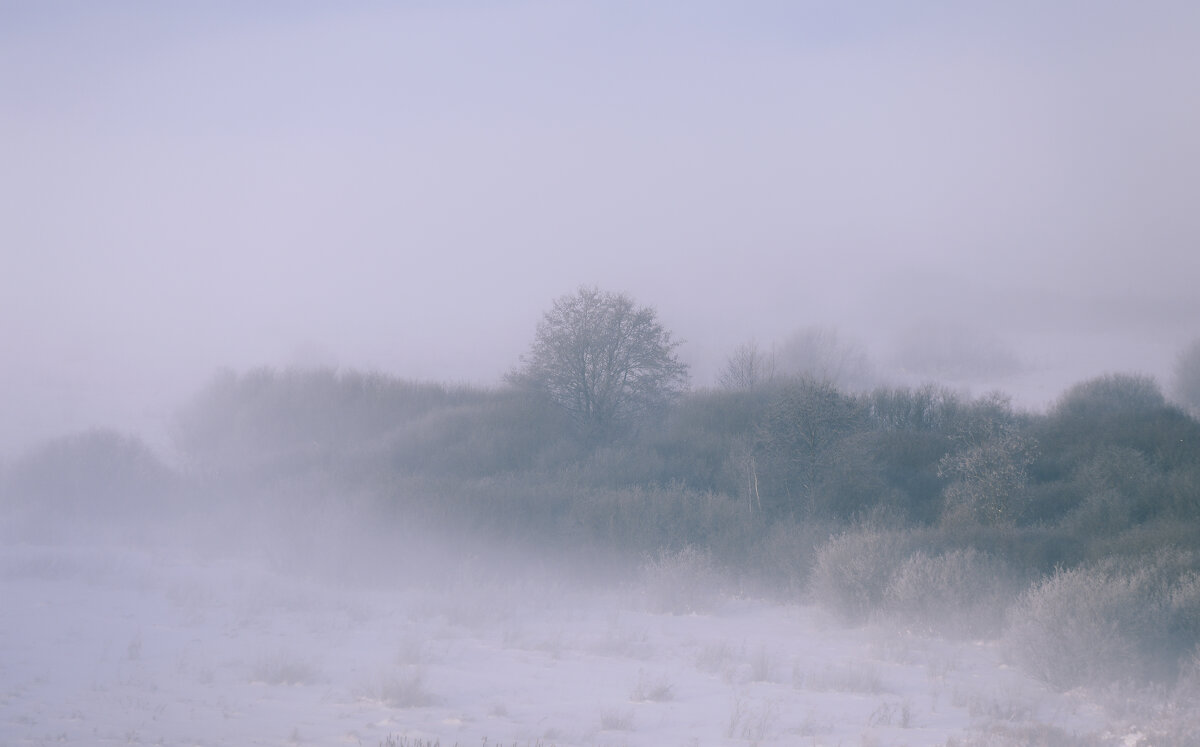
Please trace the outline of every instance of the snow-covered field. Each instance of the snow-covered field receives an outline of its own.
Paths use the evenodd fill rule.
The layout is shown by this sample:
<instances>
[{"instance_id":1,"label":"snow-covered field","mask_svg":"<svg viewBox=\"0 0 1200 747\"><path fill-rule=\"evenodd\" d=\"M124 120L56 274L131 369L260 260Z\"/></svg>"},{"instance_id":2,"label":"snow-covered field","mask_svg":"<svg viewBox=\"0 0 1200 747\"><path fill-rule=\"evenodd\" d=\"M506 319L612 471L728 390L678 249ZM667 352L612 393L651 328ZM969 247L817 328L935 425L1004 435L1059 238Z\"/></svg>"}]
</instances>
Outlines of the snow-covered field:
<instances>
[{"instance_id":1,"label":"snow-covered field","mask_svg":"<svg viewBox=\"0 0 1200 747\"><path fill-rule=\"evenodd\" d=\"M1077 734L1098 741L1113 736L1100 709L1077 693L1056 694L1005 665L993 644L941 640L879 626L845 630L813 606L782 606L735 593L713 596L705 614L656 613L655 588L639 580L596 586L544 567L523 573L497 569L484 551L424 583L352 583L280 571L278 563L159 547L152 549L94 545L9 543L0 550L0 744L291 745L299 744L584 745L906 745L1051 743Z\"/></svg>"}]
</instances>

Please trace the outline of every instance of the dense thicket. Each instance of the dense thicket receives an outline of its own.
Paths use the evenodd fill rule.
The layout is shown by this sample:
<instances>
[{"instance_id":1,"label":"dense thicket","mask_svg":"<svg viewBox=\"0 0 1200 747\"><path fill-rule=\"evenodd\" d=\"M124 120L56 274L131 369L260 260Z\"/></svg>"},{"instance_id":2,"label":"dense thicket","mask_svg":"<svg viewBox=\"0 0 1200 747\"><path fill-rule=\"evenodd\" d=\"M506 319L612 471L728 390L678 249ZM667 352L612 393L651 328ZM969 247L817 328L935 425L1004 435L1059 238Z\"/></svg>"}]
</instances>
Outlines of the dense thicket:
<instances>
[{"instance_id":1,"label":"dense thicket","mask_svg":"<svg viewBox=\"0 0 1200 747\"><path fill-rule=\"evenodd\" d=\"M222 373L182 412L177 429L179 447L194 471L225 474L293 474L297 470L344 470L384 486L399 475L452 481L493 479L560 486L561 501L570 508L576 490L672 490L726 500L760 524L823 522L845 525L886 514L893 528L936 527L966 535L986 530L1070 530L1075 542L1105 541L1150 522L1200 520L1200 424L1165 399L1153 379L1111 374L1075 385L1045 414L1018 413L1000 394L973 399L940 387L882 387L855 395L813 378L778 379L753 389L691 391L660 418L623 437L598 443L573 438L570 420L540 397L514 388L482 389L413 383L374 373L261 369L243 374ZM538 526L538 516L519 516L518 521Z\"/></svg>"}]
</instances>

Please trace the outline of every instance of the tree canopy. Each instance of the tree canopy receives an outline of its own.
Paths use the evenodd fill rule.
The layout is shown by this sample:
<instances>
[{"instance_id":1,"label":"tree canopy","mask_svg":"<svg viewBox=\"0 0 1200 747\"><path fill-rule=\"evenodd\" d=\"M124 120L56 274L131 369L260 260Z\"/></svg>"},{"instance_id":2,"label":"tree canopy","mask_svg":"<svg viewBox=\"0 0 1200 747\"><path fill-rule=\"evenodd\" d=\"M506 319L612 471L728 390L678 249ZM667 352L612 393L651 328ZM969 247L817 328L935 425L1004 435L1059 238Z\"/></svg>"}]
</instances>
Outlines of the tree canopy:
<instances>
[{"instance_id":1,"label":"tree canopy","mask_svg":"<svg viewBox=\"0 0 1200 747\"><path fill-rule=\"evenodd\" d=\"M522 360L523 368L512 378L544 392L568 415L580 433L588 442L601 440L667 404L685 389L689 371L674 353L680 344L659 321L655 310L648 306L637 306L630 296L584 287L573 293L556 299L540 321L533 344Z\"/></svg>"}]
</instances>

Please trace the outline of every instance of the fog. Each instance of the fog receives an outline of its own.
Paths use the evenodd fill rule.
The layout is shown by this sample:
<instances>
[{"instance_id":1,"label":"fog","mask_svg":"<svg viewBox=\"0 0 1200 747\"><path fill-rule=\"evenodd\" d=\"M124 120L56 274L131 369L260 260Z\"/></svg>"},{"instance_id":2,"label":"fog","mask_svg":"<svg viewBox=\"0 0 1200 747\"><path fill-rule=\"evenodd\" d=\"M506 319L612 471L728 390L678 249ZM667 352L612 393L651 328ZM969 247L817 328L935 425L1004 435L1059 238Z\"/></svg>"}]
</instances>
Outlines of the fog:
<instances>
[{"instance_id":1,"label":"fog","mask_svg":"<svg viewBox=\"0 0 1200 747\"><path fill-rule=\"evenodd\" d=\"M1071 381L1110 370L1164 374L1178 348L1197 334L1200 221L1189 200L1200 166L1200 100L1190 75L1197 65L1197 11L1191 3L1090 4L1085 8L1026 3L974 10L938 3L842 7L835 3L671 4L525 2L512 4L256 4L7 4L0 12L0 191L3 450L90 425L129 427L164 442L171 411L218 369L319 362L425 379L493 384L515 365L550 300L585 283L625 292L656 307L681 339L697 386L710 385L732 347L750 338L769 343L809 325L835 326L891 371L905 341L947 327L997 342L1023 363L1023 377L974 377L972 390L1000 387L1031 406L1043 406Z\"/></svg>"},{"instance_id":2,"label":"fog","mask_svg":"<svg viewBox=\"0 0 1200 747\"><path fill-rule=\"evenodd\" d=\"M0 2L0 606L0 743L657 745L662 744L1184 744L1197 729L1200 686L1200 423L1168 387L1178 354L1200 336L1200 212L1192 205L1200 172L1200 6L1188 2L1006 3L987 8L940 2L298 3ZM588 287L629 295L674 336L691 384L607 431L584 432L519 370L553 302ZM718 384L739 349L771 375L742 387Z\"/></svg>"}]
</instances>

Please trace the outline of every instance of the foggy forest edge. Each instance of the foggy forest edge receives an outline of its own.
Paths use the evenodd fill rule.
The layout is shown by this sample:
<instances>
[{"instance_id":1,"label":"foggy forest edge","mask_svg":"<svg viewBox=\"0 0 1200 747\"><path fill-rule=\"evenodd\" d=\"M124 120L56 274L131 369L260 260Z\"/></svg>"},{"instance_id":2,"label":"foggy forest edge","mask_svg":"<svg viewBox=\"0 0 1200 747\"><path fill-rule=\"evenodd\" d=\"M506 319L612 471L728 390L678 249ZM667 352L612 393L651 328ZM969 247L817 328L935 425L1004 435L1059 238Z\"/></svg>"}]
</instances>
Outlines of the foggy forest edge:
<instances>
[{"instance_id":1,"label":"foggy forest edge","mask_svg":"<svg viewBox=\"0 0 1200 747\"><path fill-rule=\"evenodd\" d=\"M173 434L179 460L169 465L136 436L99 428L42 443L4 467L4 536L26 542L125 535L181 516L197 519L213 509L280 517L299 512L350 515L401 536L425 528L510 542L545 556L579 560L596 555L662 577L664 612L697 613L722 584L771 598L814 601L854 625L882 617L942 635L1001 639L1010 659L1055 688L1123 681L1172 685L1197 676L1200 656L1200 423L1146 375L1107 373L1071 386L1045 413L1016 410L1001 392L975 398L941 385L853 387L809 370L725 378L718 388L687 390L602 438L584 437L560 406L516 377L503 387L452 386L354 370L264 368L218 374L179 411ZM738 369L757 350L743 347L730 358L730 374ZM249 523L242 541L256 541Z\"/></svg>"}]
</instances>

